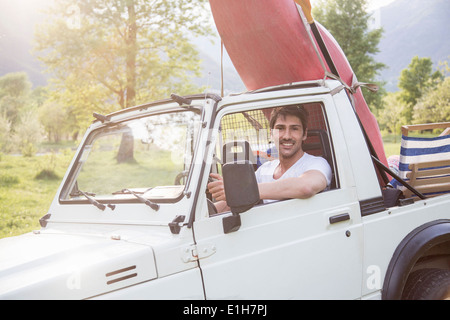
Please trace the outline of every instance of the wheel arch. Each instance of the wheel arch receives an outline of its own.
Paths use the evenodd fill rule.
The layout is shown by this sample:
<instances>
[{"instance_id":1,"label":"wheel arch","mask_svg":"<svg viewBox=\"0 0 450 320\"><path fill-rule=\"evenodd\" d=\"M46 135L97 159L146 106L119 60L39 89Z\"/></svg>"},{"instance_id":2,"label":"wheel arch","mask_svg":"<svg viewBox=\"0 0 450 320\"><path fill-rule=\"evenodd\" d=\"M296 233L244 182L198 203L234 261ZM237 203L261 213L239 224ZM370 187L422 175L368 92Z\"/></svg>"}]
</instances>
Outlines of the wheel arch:
<instances>
[{"instance_id":1,"label":"wheel arch","mask_svg":"<svg viewBox=\"0 0 450 320\"><path fill-rule=\"evenodd\" d=\"M400 299L409 274L420 257L431 248L435 246L446 242L450 242L450 219L442 219L429 222L418 227L409 233L400 243L393 254L385 275L382 291L382 300L393 300Z\"/></svg>"}]
</instances>

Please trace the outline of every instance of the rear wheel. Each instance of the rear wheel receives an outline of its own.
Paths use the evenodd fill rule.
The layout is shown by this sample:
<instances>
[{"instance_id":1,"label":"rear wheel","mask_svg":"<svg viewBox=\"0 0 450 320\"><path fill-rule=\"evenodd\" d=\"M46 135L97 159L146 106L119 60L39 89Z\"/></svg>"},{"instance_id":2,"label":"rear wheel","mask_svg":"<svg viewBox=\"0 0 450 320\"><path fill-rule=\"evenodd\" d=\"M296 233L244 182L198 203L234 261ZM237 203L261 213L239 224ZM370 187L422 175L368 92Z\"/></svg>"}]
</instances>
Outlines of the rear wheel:
<instances>
[{"instance_id":1,"label":"rear wheel","mask_svg":"<svg viewBox=\"0 0 450 320\"><path fill-rule=\"evenodd\" d=\"M450 300L450 270L438 269L423 269L413 272L408 278L402 298L406 300Z\"/></svg>"}]
</instances>

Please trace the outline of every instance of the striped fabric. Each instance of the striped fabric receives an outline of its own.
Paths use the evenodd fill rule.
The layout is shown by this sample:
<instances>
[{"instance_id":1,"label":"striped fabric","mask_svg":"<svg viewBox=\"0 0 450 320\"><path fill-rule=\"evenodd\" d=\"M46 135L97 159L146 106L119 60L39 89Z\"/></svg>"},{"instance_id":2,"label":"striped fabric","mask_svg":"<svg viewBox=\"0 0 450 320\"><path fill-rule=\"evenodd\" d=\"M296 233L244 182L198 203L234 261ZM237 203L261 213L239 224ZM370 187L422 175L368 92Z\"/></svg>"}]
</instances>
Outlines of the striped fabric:
<instances>
[{"instance_id":1,"label":"striped fabric","mask_svg":"<svg viewBox=\"0 0 450 320\"><path fill-rule=\"evenodd\" d=\"M399 167L399 175L402 179L407 180L406 175L410 170L408 169L409 164L416 163L440 160L446 160L450 159L450 135L440 137L426 138L409 137L403 135L402 138Z\"/></svg>"},{"instance_id":2,"label":"striped fabric","mask_svg":"<svg viewBox=\"0 0 450 320\"><path fill-rule=\"evenodd\" d=\"M428 138L409 137L404 135L403 134L402 139L399 164L399 177L406 181L410 181L407 175L410 172L409 165L415 163L420 163L445 160L450 160L450 135ZM403 190L405 189L401 184L394 180L390 183L395 187L399 188ZM448 166L443 167L436 167L421 169L418 170L428 170L440 168L448 168ZM438 192L436 193L425 193L425 195L435 195L442 192ZM450 181L450 176L447 177Z\"/></svg>"}]
</instances>

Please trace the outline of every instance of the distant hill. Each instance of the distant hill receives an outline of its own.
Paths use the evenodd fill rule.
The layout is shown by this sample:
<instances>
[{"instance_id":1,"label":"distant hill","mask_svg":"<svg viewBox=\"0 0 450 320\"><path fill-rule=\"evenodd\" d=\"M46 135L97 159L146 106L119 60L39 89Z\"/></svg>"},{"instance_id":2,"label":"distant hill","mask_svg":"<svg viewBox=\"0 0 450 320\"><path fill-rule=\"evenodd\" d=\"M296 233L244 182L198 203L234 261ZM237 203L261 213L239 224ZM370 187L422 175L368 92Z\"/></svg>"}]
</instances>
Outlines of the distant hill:
<instances>
[{"instance_id":1,"label":"distant hill","mask_svg":"<svg viewBox=\"0 0 450 320\"><path fill-rule=\"evenodd\" d=\"M396 91L397 87L398 79L402 70L407 68L413 57L418 56L421 58L427 57L431 58L436 67L440 61L450 60L450 0L397 0L387 6L380 8L379 16L381 25L384 30L384 35L379 45L380 53L375 57L377 61L386 64L389 68L383 71L381 75L381 79L387 82L386 87L387 91Z\"/></svg>"}]
</instances>

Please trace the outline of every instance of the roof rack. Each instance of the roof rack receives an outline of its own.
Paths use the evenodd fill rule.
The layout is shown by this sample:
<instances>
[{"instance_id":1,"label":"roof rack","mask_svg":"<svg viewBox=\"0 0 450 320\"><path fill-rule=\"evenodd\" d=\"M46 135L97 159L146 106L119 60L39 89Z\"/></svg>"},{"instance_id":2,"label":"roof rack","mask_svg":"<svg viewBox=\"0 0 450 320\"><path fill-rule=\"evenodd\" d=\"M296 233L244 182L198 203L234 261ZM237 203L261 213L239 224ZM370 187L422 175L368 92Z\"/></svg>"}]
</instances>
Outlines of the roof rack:
<instances>
[{"instance_id":1,"label":"roof rack","mask_svg":"<svg viewBox=\"0 0 450 320\"><path fill-rule=\"evenodd\" d=\"M290 89L312 88L317 87L324 87L325 85L324 80L311 80L313 81L308 81L296 82L279 85L267 87L262 88L243 92L240 93L230 94L230 96L236 96L244 94L252 93L256 93L267 92L283 90Z\"/></svg>"}]
</instances>

